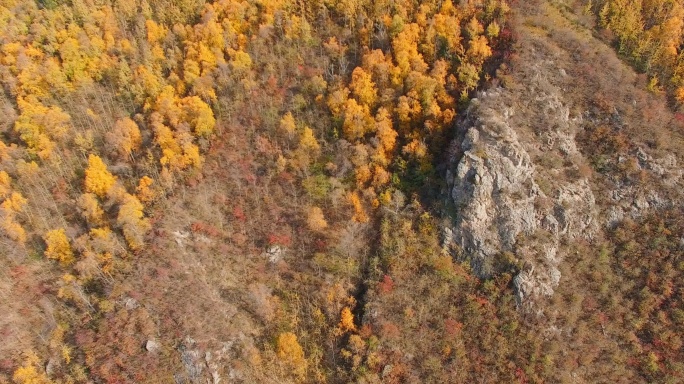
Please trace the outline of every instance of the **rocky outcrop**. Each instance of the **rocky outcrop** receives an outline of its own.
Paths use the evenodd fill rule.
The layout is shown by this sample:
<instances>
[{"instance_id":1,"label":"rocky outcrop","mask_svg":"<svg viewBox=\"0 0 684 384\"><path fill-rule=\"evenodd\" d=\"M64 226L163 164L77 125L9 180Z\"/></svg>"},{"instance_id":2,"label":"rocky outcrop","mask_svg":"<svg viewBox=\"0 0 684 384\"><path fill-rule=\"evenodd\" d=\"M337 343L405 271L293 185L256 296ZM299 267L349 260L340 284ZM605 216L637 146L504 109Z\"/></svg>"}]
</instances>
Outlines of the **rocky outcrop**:
<instances>
[{"instance_id":1,"label":"rocky outcrop","mask_svg":"<svg viewBox=\"0 0 684 384\"><path fill-rule=\"evenodd\" d=\"M551 85L541 74L550 72L540 69L527 87L528 97L534 95L529 105L518 105L516 91L499 88L482 93L472 103L467 112L467 118L460 123L461 135L457 142L452 166L447 175L450 197L456 208L455 220L446 240L460 246L462 256L470 261L475 272L482 277L488 277L500 270L504 262L511 262L501 254L512 254L519 271L514 280L519 304L523 305L539 297L552 295L561 278L558 266L566 251L562 245L564 239L591 238L598 229L595 199L587 178L577 174L582 165L582 158L573 139L582 118L570 118L569 109L562 100L561 90Z\"/></svg>"},{"instance_id":2,"label":"rocky outcrop","mask_svg":"<svg viewBox=\"0 0 684 384\"><path fill-rule=\"evenodd\" d=\"M634 151L633 156L636 160L635 165L636 171L650 173L659 183L644 185L636 185L626 182L618 182L613 189L608 192L608 196L610 204L606 209L604 221L607 227L611 228L624 219L638 219L645 212L652 209L665 209L680 201L676 197L681 191L680 186L684 172L678 165L676 155L668 154L660 158L655 158L644 148L639 147ZM628 161L626 157L620 156L619 163Z\"/></svg>"}]
</instances>

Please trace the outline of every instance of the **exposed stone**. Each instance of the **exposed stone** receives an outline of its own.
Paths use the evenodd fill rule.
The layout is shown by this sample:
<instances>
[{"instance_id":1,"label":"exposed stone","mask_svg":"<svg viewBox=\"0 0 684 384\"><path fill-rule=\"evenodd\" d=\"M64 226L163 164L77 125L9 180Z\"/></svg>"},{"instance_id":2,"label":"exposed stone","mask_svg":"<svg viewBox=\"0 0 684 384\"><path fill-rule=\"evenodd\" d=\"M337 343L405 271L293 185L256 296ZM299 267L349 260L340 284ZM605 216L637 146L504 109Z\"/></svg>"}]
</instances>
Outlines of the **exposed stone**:
<instances>
[{"instance_id":1,"label":"exposed stone","mask_svg":"<svg viewBox=\"0 0 684 384\"><path fill-rule=\"evenodd\" d=\"M511 90L496 89L480 94L476 102L472 104L459 128L463 133L459 147L461 152L447 176L450 187L450 197L458 209L452 231L445 231L445 236L451 235L454 243L462 248L464 257L470 261L474 271L484 279L495 272L495 260L501 252L512 252L527 265L514 279L519 305L540 297L552 295L561 278L559 266L565 251L561 246L562 239L592 238L599 228L595 206L596 202L588 181L584 178L575 179L560 177L562 170L536 164L532 159L552 159L559 156L563 158L562 167L578 169L582 157L574 140L581 118L571 119L568 107L563 103L560 90L552 86L540 75L531 82L529 92L534 95L534 106L528 106L518 119L512 119L517 113L511 101L516 99ZM520 126L524 122L535 122L532 133L529 128ZM540 186L540 180L545 183L545 189Z\"/></svg>"},{"instance_id":2,"label":"exposed stone","mask_svg":"<svg viewBox=\"0 0 684 384\"><path fill-rule=\"evenodd\" d=\"M46 375L51 378L55 375L56 372L59 368L60 364L58 360L51 357L46 365L45 370Z\"/></svg>"},{"instance_id":3,"label":"exposed stone","mask_svg":"<svg viewBox=\"0 0 684 384\"><path fill-rule=\"evenodd\" d=\"M185 240L189 238L190 237L190 233L186 231L182 231L178 230L180 231L175 231L172 233L178 246L183 247L184 245Z\"/></svg>"},{"instance_id":4,"label":"exposed stone","mask_svg":"<svg viewBox=\"0 0 684 384\"><path fill-rule=\"evenodd\" d=\"M158 353L161 348L161 344L160 344L156 341L151 339L146 342L146 346L145 347L148 352L153 353L153 354Z\"/></svg>"},{"instance_id":5,"label":"exposed stone","mask_svg":"<svg viewBox=\"0 0 684 384\"><path fill-rule=\"evenodd\" d=\"M137 300L133 298L128 298L124 300L124 305L127 310L133 310L138 308L139 306L139 304Z\"/></svg>"},{"instance_id":6,"label":"exposed stone","mask_svg":"<svg viewBox=\"0 0 684 384\"><path fill-rule=\"evenodd\" d=\"M283 253L284 251L282 247L278 245L270 245L266 250L265 254L269 261L274 264L278 262L282 259Z\"/></svg>"}]
</instances>

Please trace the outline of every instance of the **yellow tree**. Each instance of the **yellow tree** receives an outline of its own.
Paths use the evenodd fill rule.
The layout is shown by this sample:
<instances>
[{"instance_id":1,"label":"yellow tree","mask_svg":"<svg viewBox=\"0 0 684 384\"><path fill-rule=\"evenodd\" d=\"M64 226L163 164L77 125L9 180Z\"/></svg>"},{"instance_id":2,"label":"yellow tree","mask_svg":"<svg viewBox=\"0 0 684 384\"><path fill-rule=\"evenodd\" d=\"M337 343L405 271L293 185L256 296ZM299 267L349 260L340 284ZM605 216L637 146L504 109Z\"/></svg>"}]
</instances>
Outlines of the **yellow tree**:
<instances>
[{"instance_id":1,"label":"yellow tree","mask_svg":"<svg viewBox=\"0 0 684 384\"><path fill-rule=\"evenodd\" d=\"M200 78L200 66L198 62L192 59L186 58L183 62L183 79L188 86L192 86L196 79Z\"/></svg>"},{"instance_id":2,"label":"yellow tree","mask_svg":"<svg viewBox=\"0 0 684 384\"><path fill-rule=\"evenodd\" d=\"M2 217L1 227L10 238L18 243L23 244L26 240L26 233L24 229L16 220L16 215L22 211L27 202L27 201L19 192L11 192L7 198L0 205L0 213Z\"/></svg>"},{"instance_id":3,"label":"yellow tree","mask_svg":"<svg viewBox=\"0 0 684 384\"><path fill-rule=\"evenodd\" d=\"M162 153L160 160L160 164L173 170L184 169L186 165L183 160L183 151L180 145L174 136L173 131L163 123L163 118L159 113L153 112L150 117L150 124L155 135L155 140L161 149Z\"/></svg>"},{"instance_id":4,"label":"yellow tree","mask_svg":"<svg viewBox=\"0 0 684 384\"><path fill-rule=\"evenodd\" d=\"M412 70L420 72L424 72L428 68L421 54L419 53L417 44L420 39L420 28L418 24L413 23L406 25L403 29L392 42L394 53L394 57L402 77L407 75ZM399 80L395 79L395 83Z\"/></svg>"},{"instance_id":5,"label":"yellow tree","mask_svg":"<svg viewBox=\"0 0 684 384\"><path fill-rule=\"evenodd\" d=\"M11 179L7 172L3 171L0 171L0 199L3 199L9 195L11 191Z\"/></svg>"},{"instance_id":6,"label":"yellow tree","mask_svg":"<svg viewBox=\"0 0 684 384\"><path fill-rule=\"evenodd\" d=\"M472 39L469 44L469 47L466 53L468 60L477 65L482 65L486 59L492 56L492 51L488 44L487 38L484 36L477 36Z\"/></svg>"},{"instance_id":7,"label":"yellow tree","mask_svg":"<svg viewBox=\"0 0 684 384\"><path fill-rule=\"evenodd\" d=\"M11 152L12 152L16 149L16 145L13 144L9 146L6 144L1 140L0 141L0 162L8 161L11 157Z\"/></svg>"},{"instance_id":8,"label":"yellow tree","mask_svg":"<svg viewBox=\"0 0 684 384\"><path fill-rule=\"evenodd\" d=\"M153 99L157 97L162 90L164 81L161 74L157 71L149 68L143 65L139 65L134 72L134 82L133 86L134 90L134 94L138 102L142 104L146 96L152 97Z\"/></svg>"},{"instance_id":9,"label":"yellow tree","mask_svg":"<svg viewBox=\"0 0 684 384\"><path fill-rule=\"evenodd\" d=\"M357 103L355 99L348 99L344 105L344 114L343 131L345 136L348 140L353 141L360 139L367 133L372 131L374 127L374 123L367 105L361 105Z\"/></svg>"},{"instance_id":10,"label":"yellow tree","mask_svg":"<svg viewBox=\"0 0 684 384\"><path fill-rule=\"evenodd\" d=\"M684 86L677 87L674 94L676 99L680 104L684 104Z\"/></svg>"},{"instance_id":11,"label":"yellow tree","mask_svg":"<svg viewBox=\"0 0 684 384\"><path fill-rule=\"evenodd\" d=\"M65 266L74 262L74 254L68 239L63 228L48 231L43 237L46 244L45 256L58 261Z\"/></svg>"},{"instance_id":12,"label":"yellow tree","mask_svg":"<svg viewBox=\"0 0 684 384\"><path fill-rule=\"evenodd\" d=\"M371 179L372 175L370 167L368 165L364 164L355 169L355 176L358 189L359 188L361 188Z\"/></svg>"},{"instance_id":13,"label":"yellow tree","mask_svg":"<svg viewBox=\"0 0 684 384\"><path fill-rule=\"evenodd\" d=\"M390 77L393 67L391 56L386 57L382 50L377 49L365 54L362 59L362 65L364 69L370 73L376 84L375 83L376 88L382 89L386 89L390 87Z\"/></svg>"},{"instance_id":14,"label":"yellow tree","mask_svg":"<svg viewBox=\"0 0 684 384\"><path fill-rule=\"evenodd\" d=\"M340 321L338 327L343 333L356 331L356 326L354 323L354 317L349 307L345 306L342 311L340 317Z\"/></svg>"},{"instance_id":15,"label":"yellow tree","mask_svg":"<svg viewBox=\"0 0 684 384\"><path fill-rule=\"evenodd\" d=\"M17 100L21 113L15 122L14 128L28 147L30 153L38 156L42 159L48 159L51 155L55 146L54 140L59 140L65 137L69 127L70 116L62 111L60 108L55 106L49 107L44 106L34 97L25 97Z\"/></svg>"},{"instance_id":16,"label":"yellow tree","mask_svg":"<svg viewBox=\"0 0 684 384\"><path fill-rule=\"evenodd\" d=\"M104 198L112 187L116 182L116 178L108 170L101 158L93 154L89 154L88 165L85 171L85 178L84 183L85 191L89 193L93 193L99 197Z\"/></svg>"},{"instance_id":17,"label":"yellow tree","mask_svg":"<svg viewBox=\"0 0 684 384\"><path fill-rule=\"evenodd\" d=\"M276 342L276 353L281 360L290 365L298 376L302 376L306 370L306 362L303 350L301 346L298 342L297 337L293 332L284 332L279 335Z\"/></svg>"},{"instance_id":18,"label":"yellow tree","mask_svg":"<svg viewBox=\"0 0 684 384\"><path fill-rule=\"evenodd\" d=\"M203 100L196 96L192 96L181 99L181 105L183 112L183 118L193 129L196 136L201 137L206 137L212 134L216 123L212 109Z\"/></svg>"},{"instance_id":19,"label":"yellow tree","mask_svg":"<svg viewBox=\"0 0 684 384\"><path fill-rule=\"evenodd\" d=\"M147 38L148 42L152 43L156 43L162 40L166 35L168 31L162 26L158 25L155 21L151 20L146 20L145 24L147 31Z\"/></svg>"},{"instance_id":20,"label":"yellow tree","mask_svg":"<svg viewBox=\"0 0 684 384\"><path fill-rule=\"evenodd\" d=\"M16 192L12 192L9 197L5 200L3 202L0 206L8 211L18 213L22 211L24 206L26 205L27 201L20 193Z\"/></svg>"},{"instance_id":21,"label":"yellow tree","mask_svg":"<svg viewBox=\"0 0 684 384\"><path fill-rule=\"evenodd\" d=\"M373 168L373 174L372 187L379 188L389 183L391 179L391 174L385 170L382 166L376 164Z\"/></svg>"},{"instance_id":22,"label":"yellow tree","mask_svg":"<svg viewBox=\"0 0 684 384\"><path fill-rule=\"evenodd\" d=\"M252 64L252 60L248 53L241 50L236 50L238 51L228 49L231 59L230 63L233 70L240 76L244 76L250 71Z\"/></svg>"},{"instance_id":23,"label":"yellow tree","mask_svg":"<svg viewBox=\"0 0 684 384\"><path fill-rule=\"evenodd\" d=\"M471 39L484 33L485 29L477 18L477 17L473 16L466 26L465 29L467 35Z\"/></svg>"},{"instance_id":24,"label":"yellow tree","mask_svg":"<svg viewBox=\"0 0 684 384\"><path fill-rule=\"evenodd\" d=\"M138 185L136 189L137 196L140 201L147 204L151 202L155 199L157 195L155 191L152 187L154 183L153 179L147 176L143 176L139 181Z\"/></svg>"},{"instance_id":25,"label":"yellow tree","mask_svg":"<svg viewBox=\"0 0 684 384\"><path fill-rule=\"evenodd\" d=\"M320 145L313 134L313 130L307 126L305 126L302 131L299 144L301 148L305 150L314 155L317 155L320 151Z\"/></svg>"},{"instance_id":26,"label":"yellow tree","mask_svg":"<svg viewBox=\"0 0 684 384\"><path fill-rule=\"evenodd\" d=\"M371 75L366 72L363 68L357 66L352 73L352 77L350 87L353 94L358 100L360 103L372 108L377 99L377 91L374 83L372 80Z\"/></svg>"},{"instance_id":27,"label":"yellow tree","mask_svg":"<svg viewBox=\"0 0 684 384\"><path fill-rule=\"evenodd\" d=\"M144 244L144 236L150 228L150 223L144 216L142 203L135 196L128 194L124 194L117 218L117 223L123 230L124 237L132 250L139 250Z\"/></svg>"},{"instance_id":28,"label":"yellow tree","mask_svg":"<svg viewBox=\"0 0 684 384\"><path fill-rule=\"evenodd\" d=\"M354 221L362 223L365 223L369 221L369 218L364 208L360 198L357 192L352 192L348 194L348 199L351 204L353 208L354 212L352 219Z\"/></svg>"},{"instance_id":29,"label":"yellow tree","mask_svg":"<svg viewBox=\"0 0 684 384\"><path fill-rule=\"evenodd\" d=\"M36 354L32 352L29 352L26 357L24 363L21 367L17 368L12 377L14 382L18 384L52 384L52 382L45 374L40 360Z\"/></svg>"},{"instance_id":30,"label":"yellow tree","mask_svg":"<svg viewBox=\"0 0 684 384\"><path fill-rule=\"evenodd\" d=\"M98 226L104 224L104 212L100 206L96 195L92 193L86 193L81 195L78 201L78 205L81 210L82 216L87 220L88 224L94 226Z\"/></svg>"},{"instance_id":31,"label":"yellow tree","mask_svg":"<svg viewBox=\"0 0 684 384\"><path fill-rule=\"evenodd\" d=\"M415 90L411 90L405 95L399 97L395 111L400 122L405 124L409 123L413 120L417 120L421 116L422 112L422 107L419 99L417 94Z\"/></svg>"},{"instance_id":32,"label":"yellow tree","mask_svg":"<svg viewBox=\"0 0 684 384\"><path fill-rule=\"evenodd\" d=\"M393 128L392 118L386 108L380 108L376 114L375 123L376 137L378 141L379 148L385 156L393 151L395 147L398 134ZM381 165L388 165L381 161Z\"/></svg>"},{"instance_id":33,"label":"yellow tree","mask_svg":"<svg viewBox=\"0 0 684 384\"><path fill-rule=\"evenodd\" d=\"M296 125L295 120L291 112L287 112L282 118L279 126L281 131L291 138L295 134L296 130Z\"/></svg>"},{"instance_id":34,"label":"yellow tree","mask_svg":"<svg viewBox=\"0 0 684 384\"><path fill-rule=\"evenodd\" d=\"M20 244L24 244L26 240L26 233L24 229L15 219L14 215L10 214L3 209L3 216L2 221L0 224L2 228L9 238L19 243Z\"/></svg>"},{"instance_id":35,"label":"yellow tree","mask_svg":"<svg viewBox=\"0 0 684 384\"><path fill-rule=\"evenodd\" d=\"M348 98L350 92L348 88L344 87L342 88L338 88L332 91L328 97L327 104L330 110L334 117L340 117L344 111Z\"/></svg>"},{"instance_id":36,"label":"yellow tree","mask_svg":"<svg viewBox=\"0 0 684 384\"><path fill-rule=\"evenodd\" d=\"M173 87L169 86L165 86L155 100L154 109L157 113L160 121L164 120L169 123L173 127L178 127L183 118L184 113L183 109L179 106L180 102ZM153 116L151 117L155 118L157 117Z\"/></svg>"}]
</instances>

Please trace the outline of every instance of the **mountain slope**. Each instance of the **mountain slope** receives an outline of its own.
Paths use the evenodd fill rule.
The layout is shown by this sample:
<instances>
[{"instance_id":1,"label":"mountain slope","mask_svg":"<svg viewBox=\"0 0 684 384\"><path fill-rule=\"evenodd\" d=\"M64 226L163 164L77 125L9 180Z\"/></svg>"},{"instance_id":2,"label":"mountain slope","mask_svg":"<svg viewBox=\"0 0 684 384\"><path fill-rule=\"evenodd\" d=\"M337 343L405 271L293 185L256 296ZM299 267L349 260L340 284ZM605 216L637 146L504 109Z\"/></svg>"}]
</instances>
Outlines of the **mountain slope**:
<instances>
[{"instance_id":1,"label":"mountain slope","mask_svg":"<svg viewBox=\"0 0 684 384\"><path fill-rule=\"evenodd\" d=\"M351 2L181 1L89 1L24 3L1 1L3 109L7 111L0 119L3 213L0 335L0 383L207 383L359 382L372 383L681 382L684 374L684 283L682 199L683 122L643 75L635 73L591 27L591 20L569 1L499 1ZM36 119L49 141L31 141L27 130ZM64 27L55 43L40 25ZM69 56L71 43L90 47L85 56ZM23 246L17 233L15 223L26 229ZM31 92L42 107L24 104ZM57 135L63 128L78 135L71 139ZM107 56L97 54L102 39Z\"/></svg>"},{"instance_id":2,"label":"mountain slope","mask_svg":"<svg viewBox=\"0 0 684 384\"><path fill-rule=\"evenodd\" d=\"M438 235L429 217L411 212L386 212L387 232L400 231L400 237L384 234L378 264L384 267L369 295L364 325L380 332L377 350L370 356L386 363L382 380L450 382L678 382L684 373L681 358L682 300L683 253L681 223L683 124L667 107L664 95L647 91L647 80L620 61L611 47L595 37L562 2L533 1L516 4L512 18L516 37L515 53L494 82L500 84L478 94L457 125L458 135L451 148L446 194L449 203L441 245L427 240ZM470 283L468 268L485 281ZM452 265L447 253L466 265Z\"/></svg>"}]
</instances>

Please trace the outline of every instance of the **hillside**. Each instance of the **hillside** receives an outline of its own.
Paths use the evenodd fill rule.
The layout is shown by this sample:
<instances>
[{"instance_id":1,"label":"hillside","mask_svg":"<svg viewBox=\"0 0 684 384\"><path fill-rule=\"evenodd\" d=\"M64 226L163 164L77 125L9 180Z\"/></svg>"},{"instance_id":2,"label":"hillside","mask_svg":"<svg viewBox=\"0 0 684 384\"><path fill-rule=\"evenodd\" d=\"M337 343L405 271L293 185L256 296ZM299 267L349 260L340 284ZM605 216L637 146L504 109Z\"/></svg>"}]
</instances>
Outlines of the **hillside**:
<instances>
[{"instance_id":1,"label":"hillside","mask_svg":"<svg viewBox=\"0 0 684 384\"><path fill-rule=\"evenodd\" d=\"M0 383L285 383L289 382L372 383L681 382L683 374L684 288L682 197L684 122L679 108L678 58L682 34L678 3L644 2L642 8L618 7L615 2L549 1L289 1L113 0L29 1L0 0L0 104L0 219L0 289ZM627 29L623 8L640 14L642 29Z\"/></svg>"}]
</instances>

